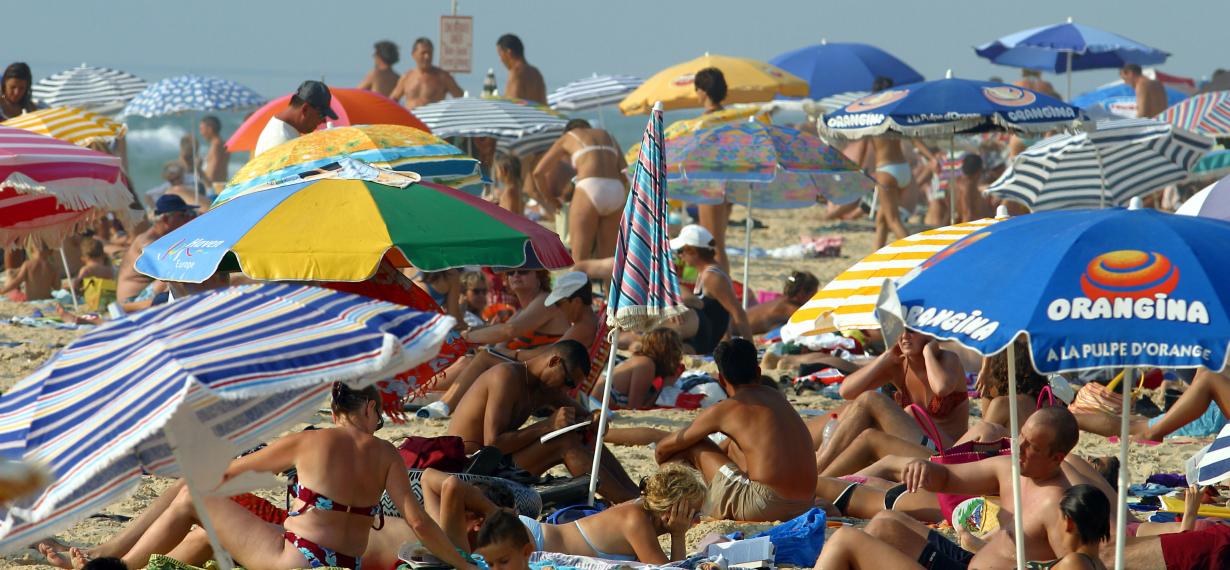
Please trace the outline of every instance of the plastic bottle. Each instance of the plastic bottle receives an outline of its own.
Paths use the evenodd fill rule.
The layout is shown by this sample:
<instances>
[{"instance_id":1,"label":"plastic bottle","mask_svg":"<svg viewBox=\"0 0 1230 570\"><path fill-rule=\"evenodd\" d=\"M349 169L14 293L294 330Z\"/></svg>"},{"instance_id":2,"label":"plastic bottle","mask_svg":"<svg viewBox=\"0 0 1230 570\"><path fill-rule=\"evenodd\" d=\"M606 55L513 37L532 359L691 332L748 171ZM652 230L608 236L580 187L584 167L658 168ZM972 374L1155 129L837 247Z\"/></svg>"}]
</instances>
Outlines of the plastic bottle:
<instances>
[{"instance_id":1,"label":"plastic bottle","mask_svg":"<svg viewBox=\"0 0 1230 570\"><path fill-rule=\"evenodd\" d=\"M497 85L494 70L495 69L489 68L485 77L482 88L482 94L486 97L494 96L497 89Z\"/></svg>"},{"instance_id":2,"label":"plastic bottle","mask_svg":"<svg viewBox=\"0 0 1230 570\"><path fill-rule=\"evenodd\" d=\"M822 437L824 441L828 441L832 433L836 431L839 419L837 413L830 413L828 422L825 426L822 432Z\"/></svg>"}]
</instances>

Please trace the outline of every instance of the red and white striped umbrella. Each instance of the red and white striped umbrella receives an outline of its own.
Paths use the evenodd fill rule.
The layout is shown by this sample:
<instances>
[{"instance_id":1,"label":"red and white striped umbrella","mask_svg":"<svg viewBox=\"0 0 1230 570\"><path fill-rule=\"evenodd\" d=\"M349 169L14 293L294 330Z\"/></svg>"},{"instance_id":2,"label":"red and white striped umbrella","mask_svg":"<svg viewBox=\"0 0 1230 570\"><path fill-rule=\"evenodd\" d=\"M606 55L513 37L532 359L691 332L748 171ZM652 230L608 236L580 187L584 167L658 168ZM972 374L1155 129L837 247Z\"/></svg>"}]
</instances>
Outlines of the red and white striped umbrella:
<instances>
[{"instance_id":1,"label":"red and white striped umbrella","mask_svg":"<svg viewBox=\"0 0 1230 570\"><path fill-rule=\"evenodd\" d=\"M133 198L126 185L119 157L95 151L47 136L16 128L0 126L0 244L9 243L29 237L55 244L105 210L126 211Z\"/></svg>"}]
</instances>

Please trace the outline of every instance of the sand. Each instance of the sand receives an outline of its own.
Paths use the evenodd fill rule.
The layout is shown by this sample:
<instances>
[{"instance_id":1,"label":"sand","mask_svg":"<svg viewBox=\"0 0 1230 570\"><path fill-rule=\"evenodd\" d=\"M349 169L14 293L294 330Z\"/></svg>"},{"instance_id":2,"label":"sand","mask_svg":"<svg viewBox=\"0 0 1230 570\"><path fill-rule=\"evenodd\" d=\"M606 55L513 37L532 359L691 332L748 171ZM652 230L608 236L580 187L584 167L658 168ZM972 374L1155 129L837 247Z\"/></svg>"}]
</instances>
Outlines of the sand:
<instances>
[{"instance_id":1,"label":"sand","mask_svg":"<svg viewBox=\"0 0 1230 570\"><path fill-rule=\"evenodd\" d=\"M754 216L769 227L753 231L753 246L767 248L796 244L800 235L841 235L845 239L841 257L798 260L753 259L749 282L757 289L780 290L786 276L794 269L812 271L823 283L872 251L872 225L866 221L833 223L821 223L822 210L817 207L802 210L756 211ZM0 347L0 391L31 372L76 336L77 332L0 324L0 340L23 343L15 347ZM1182 471L1184 460L1206 442L1188 439L1183 443L1168 443L1158 446L1132 445L1129 467L1133 481L1141 481L1151 473ZM651 427L668 430L684 426L695 413L682 411L651 411L647 412L620 412L612 427ZM104 541L122 528L122 523L104 518L91 518L76 524L57 538L71 545L88 546ZM105 514L136 516L171 482L165 479L145 477L134 495L106 510ZM649 448L615 447L613 452L635 481L657 470ZM444 434L446 423L435 420L413 420L406 424L387 426L379 435L395 442L408 435L432 436ZM693 547L708 534L715 531L727 533L737 529L754 534L770 525L752 525L721 521L701 523L689 532L689 546ZM1119 448L1100 436L1083 434L1076 452L1086 457L1115 454ZM835 408L836 402L815 394L798 397L791 394L790 399L798 409L822 410ZM28 550L0 558L0 567L40 565L41 558L36 552ZM9 316L29 316L35 308L30 305L0 302L0 319L6 323ZM743 227L730 227L727 238L730 243L741 246L743 242ZM734 278L741 279L742 258L733 258ZM737 206L731 218L743 220L743 210ZM329 419L321 414L319 424L326 425ZM921 231L923 226L913 225L910 231Z\"/></svg>"}]
</instances>

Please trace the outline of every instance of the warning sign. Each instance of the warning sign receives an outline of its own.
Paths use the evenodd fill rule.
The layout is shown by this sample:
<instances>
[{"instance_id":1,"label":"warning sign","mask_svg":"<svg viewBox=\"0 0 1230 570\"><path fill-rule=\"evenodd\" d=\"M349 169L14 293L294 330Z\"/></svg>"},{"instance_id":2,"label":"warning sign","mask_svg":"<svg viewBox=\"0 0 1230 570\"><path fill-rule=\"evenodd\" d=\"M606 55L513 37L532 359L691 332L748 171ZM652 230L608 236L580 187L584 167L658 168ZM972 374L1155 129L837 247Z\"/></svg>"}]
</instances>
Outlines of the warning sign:
<instances>
[{"instance_id":1,"label":"warning sign","mask_svg":"<svg viewBox=\"0 0 1230 570\"><path fill-rule=\"evenodd\" d=\"M449 72L462 73L471 73L473 48L472 38L473 22L472 16L441 16L440 36L439 67Z\"/></svg>"}]
</instances>

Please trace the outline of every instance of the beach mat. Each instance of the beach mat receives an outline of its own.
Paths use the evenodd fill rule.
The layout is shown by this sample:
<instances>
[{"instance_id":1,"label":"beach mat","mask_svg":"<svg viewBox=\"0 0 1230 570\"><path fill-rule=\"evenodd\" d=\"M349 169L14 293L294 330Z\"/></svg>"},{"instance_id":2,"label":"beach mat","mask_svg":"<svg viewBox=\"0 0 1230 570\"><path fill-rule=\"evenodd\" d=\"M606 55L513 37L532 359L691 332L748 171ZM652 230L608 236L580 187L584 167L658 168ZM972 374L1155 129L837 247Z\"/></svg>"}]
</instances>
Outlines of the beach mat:
<instances>
[{"instance_id":1,"label":"beach mat","mask_svg":"<svg viewBox=\"0 0 1230 570\"><path fill-rule=\"evenodd\" d=\"M220 566L213 560L207 561L204 566L197 567L160 554L153 554L150 558L146 567L149 570L219 570ZM319 567L312 570L346 570L338 567ZM236 566L236 570L242 570L242 567Z\"/></svg>"},{"instance_id":2,"label":"beach mat","mask_svg":"<svg viewBox=\"0 0 1230 570\"><path fill-rule=\"evenodd\" d=\"M1201 505L1197 513L1201 517L1209 517L1225 519L1230 519L1230 507L1220 506L1207 504ZM1161 496L1162 507L1159 511L1174 513L1182 513L1184 510L1184 499L1168 496Z\"/></svg>"}]
</instances>

